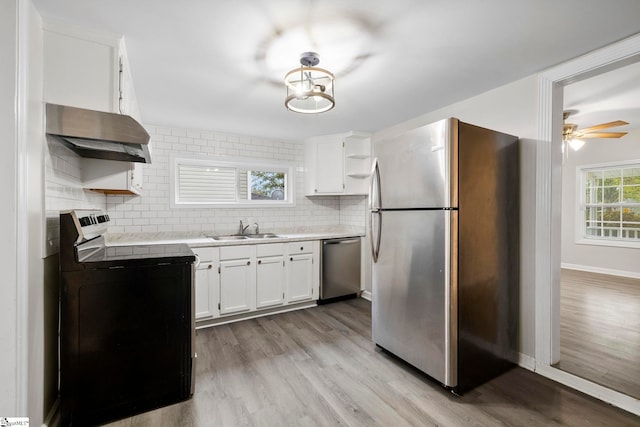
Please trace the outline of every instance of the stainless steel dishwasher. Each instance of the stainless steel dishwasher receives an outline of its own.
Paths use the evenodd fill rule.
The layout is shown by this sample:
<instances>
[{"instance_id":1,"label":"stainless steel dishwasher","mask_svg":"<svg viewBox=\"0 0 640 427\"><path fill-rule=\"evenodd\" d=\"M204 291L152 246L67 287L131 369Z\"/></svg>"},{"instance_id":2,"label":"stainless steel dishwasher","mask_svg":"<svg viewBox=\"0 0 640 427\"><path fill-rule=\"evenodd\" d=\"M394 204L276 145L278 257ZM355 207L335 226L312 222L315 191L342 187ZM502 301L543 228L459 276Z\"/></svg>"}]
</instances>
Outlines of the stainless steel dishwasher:
<instances>
[{"instance_id":1,"label":"stainless steel dishwasher","mask_svg":"<svg viewBox=\"0 0 640 427\"><path fill-rule=\"evenodd\" d=\"M359 294L361 285L361 241L360 237L351 237L353 238L330 239L322 241L321 268L320 295L320 303L325 303L356 296Z\"/></svg>"}]
</instances>

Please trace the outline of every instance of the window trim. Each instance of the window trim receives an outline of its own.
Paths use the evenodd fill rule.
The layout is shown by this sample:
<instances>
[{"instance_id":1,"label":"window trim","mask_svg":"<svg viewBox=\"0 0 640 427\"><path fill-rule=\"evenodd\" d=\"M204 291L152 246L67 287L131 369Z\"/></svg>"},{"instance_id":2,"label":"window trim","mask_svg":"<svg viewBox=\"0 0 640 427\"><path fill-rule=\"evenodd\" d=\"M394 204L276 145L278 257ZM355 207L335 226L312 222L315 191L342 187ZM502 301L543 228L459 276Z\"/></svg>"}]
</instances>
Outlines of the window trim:
<instances>
[{"instance_id":1,"label":"window trim","mask_svg":"<svg viewBox=\"0 0 640 427\"><path fill-rule=\"evenodd\" d=\"M627 167L635 167L640 168L640 159L632 159L630 160L618 161L586 165L576 166L576 194L575 219L576 244L628 248L640 248L640 240L636 241L628 240L605 238L588 237L586 233L586 175L589 171L605 169L619 169ZM631 206L635 207L636 203ZM621 206L617 204L613 206Z\"/></svg>"},{"instance_id":2,"label":"window trim","mask_svg":"<svg viewBox=\"0 0 640 427\"><path fill-rule=\"evenodd\" d=\"M295 165L291 162L266 159L218 156L199 157L177 154L171 154L169 167L170 207L179 209L188 208L256 208L295 207ZM199 166L240 168L250 170L281 172L285 172L285 200L238 200L227 202L178 202L178 168L180 164ZM235 177L238 178L238 172Z\"/></svg>"}]
</instances>

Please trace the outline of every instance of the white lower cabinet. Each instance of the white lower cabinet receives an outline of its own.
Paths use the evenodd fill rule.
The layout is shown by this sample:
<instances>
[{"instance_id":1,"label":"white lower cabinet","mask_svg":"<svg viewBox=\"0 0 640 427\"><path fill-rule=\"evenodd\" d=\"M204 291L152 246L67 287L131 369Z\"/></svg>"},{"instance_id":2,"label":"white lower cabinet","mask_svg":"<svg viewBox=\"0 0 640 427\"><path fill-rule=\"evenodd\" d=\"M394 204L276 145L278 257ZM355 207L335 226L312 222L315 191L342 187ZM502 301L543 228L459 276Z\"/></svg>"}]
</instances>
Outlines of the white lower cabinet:
<instances>
[{"instance_id":1,"label":"white lower cabinet","mask_svg":"<svg viewBox=\"0 0 640 427\"><path fill-rule=\"evenodd\" d=\"M284 283L285 279L284 268L284 263L283 244L279 243L271 244L257 245L256 288L256 309L278 306L284 304Z\"/></svg>"},{"instance_id":2,"label":"white lower cabinet","mask_svg":"<svg viewBox=\"0 0 640 427\"><path fill-rule=\"evenodd\" d=\"M287 268L287 303L309 300L313 298L312 281L312 275L313 259L312 254L298 254L290 256Z\"/></svg>"},{"instance_id":3,"label":"white lower cabinet","mask_svg":"<svg viewBox=\"0 0 640 427\"><path fill-rule=\"evenodd\" d=\"M255 254L255 246L248 246L224 247L220 248L220 315L234 314L255 309L255 289L256 277Z\"/></svg>"},{"instance_id":4,"label":"white lower cabinet","mask_svg":"<svg viewBox=\"0 0 640 427\"><path fill-rule=\"evenodd\" d=\"M292 303L299 302L308 300L317 299L319 279L319 269L316 269L317 263L314 264L314 242L310 241L304 242L293 242L288 244L287 249L286 274L286 303ZM317 273L318 280L313 279Z\"/></svg>"},{"instance_id":5,"label":"white lower cabinet","mask_svg":"<svg viewBox=\"0 0 640 427\"><path fill-rule=\"evenodd\" d=\"M202 320L218 316L218 300L219 278L217 267L219 263L219 251L215 248L195 248L194 251L197 257L195 269L195 316L196 320Z\"/></svg>"},{"instance_id":6,"label":"white lower cabinet","mask_svg":"<svg viewBox=\"0 0 640 427\"><path fill-rule=\"evenodd\" d=\"M278 307L317 299L319 294L319 266L317 260L319 256L319 241L307 241L303 242L277 243L197 248L192 248L198 257L195 273L195 298L196 320L201 321Z\"/></svg>"}]
</instances>

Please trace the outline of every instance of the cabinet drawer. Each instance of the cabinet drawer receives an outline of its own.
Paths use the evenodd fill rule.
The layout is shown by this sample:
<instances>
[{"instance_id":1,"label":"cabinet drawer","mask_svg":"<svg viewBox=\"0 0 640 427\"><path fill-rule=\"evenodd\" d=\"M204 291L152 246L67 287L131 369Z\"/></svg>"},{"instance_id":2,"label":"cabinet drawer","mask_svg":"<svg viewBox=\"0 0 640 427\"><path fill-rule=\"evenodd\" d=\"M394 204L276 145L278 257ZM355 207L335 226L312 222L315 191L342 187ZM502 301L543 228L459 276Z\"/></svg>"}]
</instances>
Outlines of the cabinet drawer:
<instances>
[{"instance_id":1,"label":"cabinet drawer","mask_svg":"<svg viewBox=\"0 0 640 427\"><path fill-rule=\"evenodd\" d=\"M260 244L256 246L256 256L258 257L273 256L284 255L284 247L283 243L273 243L271 244Z\"/></svg>"},{"instance_id":2,"label":"cabinet drawer","mask_svg":"<svg viewBox=\"0 0 640 427\"><path fill-rule=\"evenodd\" d=\"M293 255L301 253L311 253L313 248L312 245L313 241L302 241L300 242L294 242L288 243L287 252L289 255Z\"/></svg>"},{"instance_id":3,"label":"cabinet drawer","mask_svg":"<svg viewBox=\"0 0 640 427\"><path fill-rule=\"evenodd\" d=\"M220 260L229 260L245 258L250 258L254 254L255 246L251 245L247 245L243 246L226 246L220 247Z\"/></svg>"},{"instance_id":4,"label":"cabinet drawer","mask_svg":"<svg viewBox=\"0 0 640 427\"><path fill-rule=\"evenodd\" d=\"M208 262L210 262L214 260L214 254L215 248L191 248L194 253L198 258L201 263Z\"/></svg>"}]
</instances>

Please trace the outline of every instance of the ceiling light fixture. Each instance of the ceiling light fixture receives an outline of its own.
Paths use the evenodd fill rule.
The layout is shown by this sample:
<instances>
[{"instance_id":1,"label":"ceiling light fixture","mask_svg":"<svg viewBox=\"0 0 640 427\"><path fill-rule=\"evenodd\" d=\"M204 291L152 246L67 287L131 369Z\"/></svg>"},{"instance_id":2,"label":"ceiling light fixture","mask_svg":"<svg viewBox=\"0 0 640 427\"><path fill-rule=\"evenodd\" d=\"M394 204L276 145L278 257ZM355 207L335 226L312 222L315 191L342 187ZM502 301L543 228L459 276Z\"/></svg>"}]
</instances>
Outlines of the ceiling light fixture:
<instances>
[{"instance_id":1,"label":"ceiling light fixture","mask_svg":"<svg viewBox=\"0 0 640 427\"><path fill-rule=\"evenodd\" d=\"M334 83L335 77L331 72L315 66L319 64L319 57L317 53L313 52L303 52L300 57L301 66L288 72L285 76L284 80L287 90L287 96L285 100L285 107L292 111L305 114L310 114L326 112L335 106L334 93Z\"/></svg>"},{"instance_id":2,"label":"ceiling light fixture","mask_svg":"<svg viewBox=\"0 0 640 427\"><path fill-rule=\"evenodd\" d=\"M584 140L572 138L567 141L570 147L575 151L577 151L584 146L585 142Z\"/></svg>"}]
</instances>

